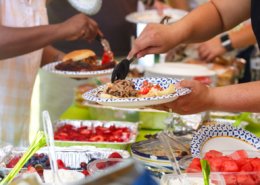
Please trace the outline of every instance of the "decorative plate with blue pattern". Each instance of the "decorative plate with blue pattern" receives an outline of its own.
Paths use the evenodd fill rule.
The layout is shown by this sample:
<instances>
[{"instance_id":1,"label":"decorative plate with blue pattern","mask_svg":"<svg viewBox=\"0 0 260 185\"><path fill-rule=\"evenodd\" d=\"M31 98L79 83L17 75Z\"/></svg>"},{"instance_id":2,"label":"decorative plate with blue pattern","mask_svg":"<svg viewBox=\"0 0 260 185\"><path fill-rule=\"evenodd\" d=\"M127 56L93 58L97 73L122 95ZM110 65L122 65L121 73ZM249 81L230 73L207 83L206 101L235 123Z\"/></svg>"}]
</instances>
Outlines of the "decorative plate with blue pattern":
<instances>
[{"instance_id":1,"label":"decorative plate with blue pattern","mask_svg":"<svg viewBox=\"0 0 260 185\"><path fill-rule=\"evenodd\" d=\"M211 150L225 151L240 150L255 151L259 151L260 149L260 138L259 138L250 132L243 129L239 127L235 127L228 123L226 124L220 123L222 124L218 124L209 126L204 126L194 134L192 139L191 146L191 152L193 157L200 157L208 151Z\"/></svg>"},{"instance_id":2,"label":"decorative plate with blue pattern","mask_svg":"<svg viewBox=\"0 0 260 185\"><path fill-rule=\"evenodd\" d=\"M55 66L62 62L61 61L57 61L57 62L50 63L42 67L42 69L46 70L46 71L60 75L71 78L87 78L101 76L108 75L112 74L113 68L103 70L91 71L64 71L55 69Z\"/></svg>"},{"instance_id":3,"label":"decorative plate with blue pattern","mask_svg":"<svg viewBox=\"0 0 260 185\"><path fill-rule=\"evenodd\" d=\"M176 100L179 96L183 96L190 93L192 91L188 88L178 88L175 93L167 95L152 97L142 97L120 98L103 98L99 97L99 92L104 90L105 87L106 89L106 84L95 89L89 91L84 94L83 93L83 97L86 101L95 102L104 105L116 107L129 108L135 108L149 106L161 104L169 102ZM154 84L159 84L163 89L167 89L168 88L170 84L175 84L179 82L180 82L180 80L172 78L160 78L153 77L149 78L140 78L132 79L133 82L135 86L135 89L139 90L141 87L144 81L147 81Z\"/></svg>"}]
</instances>

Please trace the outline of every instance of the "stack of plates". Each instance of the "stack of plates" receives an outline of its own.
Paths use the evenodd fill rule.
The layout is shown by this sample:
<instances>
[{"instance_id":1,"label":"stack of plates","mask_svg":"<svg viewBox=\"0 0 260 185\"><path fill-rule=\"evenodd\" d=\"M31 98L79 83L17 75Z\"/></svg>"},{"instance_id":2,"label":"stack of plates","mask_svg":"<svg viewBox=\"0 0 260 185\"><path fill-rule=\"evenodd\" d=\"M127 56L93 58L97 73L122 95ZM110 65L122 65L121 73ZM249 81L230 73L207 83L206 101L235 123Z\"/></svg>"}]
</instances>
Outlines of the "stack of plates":
<instances>
[{"instance_id":1,"label":"stack of plates","mask_svg":"<svg viewBox=\"0 0 260 185\"><path fill-rule=\"evenodd\" d=\"M161 64L156 64L152 67L146 69L146 71L145 75L149 77L159 77L157 76L163 77L167 77L181 79L190 79L188 80L195 79L200 79L207 78L211 81L211 85L215 86L214 85L216 80L216 74L214 71L210 70L206 67L192 64L178 63L159 63Z\"/></svg>"}]
</instances>

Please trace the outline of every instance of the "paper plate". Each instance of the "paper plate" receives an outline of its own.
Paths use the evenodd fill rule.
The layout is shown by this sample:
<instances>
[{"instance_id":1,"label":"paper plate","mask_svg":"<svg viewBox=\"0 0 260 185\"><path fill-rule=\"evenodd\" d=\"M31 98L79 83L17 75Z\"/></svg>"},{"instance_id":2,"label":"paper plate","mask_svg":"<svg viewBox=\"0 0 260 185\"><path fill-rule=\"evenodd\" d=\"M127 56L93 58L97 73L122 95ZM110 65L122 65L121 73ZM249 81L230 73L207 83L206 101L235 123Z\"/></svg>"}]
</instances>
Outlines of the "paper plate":
<instances>
[{"instance_id":1,"label":"paper plate","mask_svg":"<svg viewBox=\"0 0 260 185\"><path fill-rule=\"evenodd\" d=\"M83 98L87 101L94 102L104 105L115 107L131 108L135 108L149 106L161 104L169 102L176 100L179 96L183 96L190 93L191 91L190 89L186 88L181 88L177 89L175 93L167 95L152 97L143 97L139 98L134 97L128 98L102 98L98 96L99 92L103 90L106 86L106 84L95 89L93 89L83 94ZM158 84L164 89L168 88L169 85L178 83L180 80L172 78L156 78L150 77L152 78L140 78L132 79L136 89L139 90L145 80L154 84Z\"/></svg>"},{"instance_id":2,"label":"paper plate","mask_svg":"<svg viewBox=\"0 0 260 185\"><path fill-rule=\"evenodd\" d=\"M50 63L44 66L43 67L42 69L47 71L53 73L67 77L72 78L87 78L101 76L108 75L112 74L113 68L103 70L93 71L81 71L83 72L75 71L64 71L55 69L55 66L62 62L61 61L57 61L57 62Z\"/></svg>"},{"instance_id":3,"label":"paper plate","mask_svg":"<svg viewBox=\"0 0 260 185\"><path fill-rule=\"evenodd\" d=\"M179 20L187 14L187 11L176 9L172 9L168 8L170 9L165 9L162 16L160 16L156 10L148 10L140 12L134 12L126 16L126 20L133 23L146 23L144 24L151 23L160 23L161 19L166 15L171 17L171 19L169 21L170 24Z\"/></svg>"},{"instance_id":4,"label":"paper plate","mask_svg":"<svg viewBox=\"0 0 260 185\"><path fill-rule=\"evenodd\" d=\"M211 126L206 126L202 127L199 131L194 134L192 139L191 146L191 152L193 157L200 157L200 153L205 153L210 150L226 151L237 150L255 151L260 150L260 138L257 137L251 133L250 132L238 127L233 127L232 125L228 124L219 124Z\"/></svg>"},{"instance_id":5,"label":"paper plate","mask_svg":"<svg viewBox=\"0 0 260 185\"><path fill-rule=\"evenodd\" d=\"M185 78L190 78L202 76L210 77L214 77L216 74L214 71L210 70L206 67L192 64L178 63L159 63L161 64L156 64L152 67L146 69L146 75L149 76L157 76L162 75L166 77Z\"/></svg>"}]
</instances>

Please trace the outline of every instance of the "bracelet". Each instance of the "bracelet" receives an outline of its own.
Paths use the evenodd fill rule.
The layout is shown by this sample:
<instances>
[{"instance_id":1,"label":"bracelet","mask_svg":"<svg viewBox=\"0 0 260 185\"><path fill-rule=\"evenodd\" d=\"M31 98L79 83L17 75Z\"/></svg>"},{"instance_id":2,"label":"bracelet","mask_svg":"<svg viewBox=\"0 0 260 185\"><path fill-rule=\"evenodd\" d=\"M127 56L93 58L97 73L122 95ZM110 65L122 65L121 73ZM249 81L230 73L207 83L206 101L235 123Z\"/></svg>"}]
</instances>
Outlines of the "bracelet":
<instances>
[{"instance_id":1,"label":"bracelet","mask_svg":"<svg viewBox=\"0 0 260 185\"><path fill-rule=\"evenodd\" d=\"M220 36L221 44L226 50L226 51L230 51L234 50L233 45L232 47L232 43L230 39L228 34L223 34Z\"/></svg>"}]
</instances>

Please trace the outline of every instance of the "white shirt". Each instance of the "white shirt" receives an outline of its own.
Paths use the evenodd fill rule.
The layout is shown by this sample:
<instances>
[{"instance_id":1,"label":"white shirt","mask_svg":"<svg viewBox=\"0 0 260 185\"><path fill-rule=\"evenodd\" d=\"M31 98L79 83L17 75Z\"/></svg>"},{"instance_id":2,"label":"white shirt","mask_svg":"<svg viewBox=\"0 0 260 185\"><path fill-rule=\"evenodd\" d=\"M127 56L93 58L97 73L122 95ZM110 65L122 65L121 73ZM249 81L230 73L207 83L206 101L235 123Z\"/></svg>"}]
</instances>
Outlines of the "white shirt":
<instances>
[{"instance_id":1,"label":"white shirt","mask_svg":"<svg viewBox=\"0 0 260 185\"><path fill-rule=\"evenodd\" d=\"M4 60L0 60L0 141L5 141L15 145L19 145L24 144L28 141L29 133L30 109L30 105L32 90L36 75L40 65L42 54L42 49L24 55ZM28 27L46 24L48 23L47 18L47 14L45 6L45 0L0 0L0 21L2 25L12 27ZM26 43L24 43L24 47L26 47Z\"/></svg>"}]
</instances>

